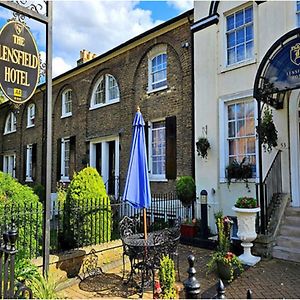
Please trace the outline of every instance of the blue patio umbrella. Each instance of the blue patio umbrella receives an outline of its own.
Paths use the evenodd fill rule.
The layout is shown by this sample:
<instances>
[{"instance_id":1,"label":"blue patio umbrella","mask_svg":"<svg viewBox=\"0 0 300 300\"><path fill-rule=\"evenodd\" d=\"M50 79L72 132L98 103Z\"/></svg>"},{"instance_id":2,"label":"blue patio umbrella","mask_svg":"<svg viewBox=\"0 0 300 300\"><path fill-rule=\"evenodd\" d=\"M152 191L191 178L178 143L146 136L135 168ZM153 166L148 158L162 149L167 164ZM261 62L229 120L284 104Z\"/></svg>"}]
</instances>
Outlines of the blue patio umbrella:
<instances>
[{"instance_id":1,"label":"blue patio umbrella","mask_svg":"<svg viewBox=\"0 0 300 300\"><path fill-rule=\"evenodd\" d=\"M145 123L141 113L139 107L138 107L133 123L133 130L131 147L130 156L127 175L125 187L123 197L123 199L135 208L144 209L144 228L145 238L147 238L146 217L146 208L150 207L151 200L151 196L148 172L146 151L145 134Z\"/></svg>"}]
</instances>

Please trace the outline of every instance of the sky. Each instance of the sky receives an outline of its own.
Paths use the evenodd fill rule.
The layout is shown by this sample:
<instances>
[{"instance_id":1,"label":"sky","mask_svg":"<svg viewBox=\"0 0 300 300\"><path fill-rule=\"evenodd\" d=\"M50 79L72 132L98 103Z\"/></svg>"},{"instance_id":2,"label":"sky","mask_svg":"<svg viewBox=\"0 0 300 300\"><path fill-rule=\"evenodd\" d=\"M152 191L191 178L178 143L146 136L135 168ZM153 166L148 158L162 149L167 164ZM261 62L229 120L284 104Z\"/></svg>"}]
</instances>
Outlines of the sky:
<instances>
[{"instance_id":1,"label":"sky","mask_svg":"<svg viewBox=\"0 0 300 300\"><path fill-rule=\"evenodd\" d=\"M121 0L79 0L75 1L53 0L53 77L57 76L75 67L80 54L80 50L85 49L98 55L103 53L132 38L180 14L193 7L193 0L153 1ZM35 21L26 18L25 22L28 24L37 42L39 50L43 59L45 59L45 26ZM0 7L0 27L12 16L10 11Z\"/></svg>"}]
</instances>

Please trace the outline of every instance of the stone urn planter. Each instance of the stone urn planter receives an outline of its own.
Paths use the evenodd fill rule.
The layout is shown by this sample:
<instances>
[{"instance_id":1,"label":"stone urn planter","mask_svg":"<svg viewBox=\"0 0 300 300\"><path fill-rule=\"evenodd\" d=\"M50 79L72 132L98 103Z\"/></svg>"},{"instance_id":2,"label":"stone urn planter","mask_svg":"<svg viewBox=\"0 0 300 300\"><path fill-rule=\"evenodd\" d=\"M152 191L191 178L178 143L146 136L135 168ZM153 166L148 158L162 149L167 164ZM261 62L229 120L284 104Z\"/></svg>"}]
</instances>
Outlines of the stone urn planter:
<instances>
[{"instance_id":1,"label":"stone urn planter","mask_svg":"<svg viewBox=\"0 0 300 300\"><path fill-rule=\"evenodd\" d=\"M244 249L244 253L238 257L242 263L247 265L252 266L259 262L261 259L260 257L252 255L251 252L251 248L253 245L252 241L256 240L257 234L255 230L255 226L256 214L260 211L260 207L252 208L238 208L234 206L232 209L236 212L238 224L238 230L237 235L242 242L241 245Z\"/></svg>"}]
</instances>

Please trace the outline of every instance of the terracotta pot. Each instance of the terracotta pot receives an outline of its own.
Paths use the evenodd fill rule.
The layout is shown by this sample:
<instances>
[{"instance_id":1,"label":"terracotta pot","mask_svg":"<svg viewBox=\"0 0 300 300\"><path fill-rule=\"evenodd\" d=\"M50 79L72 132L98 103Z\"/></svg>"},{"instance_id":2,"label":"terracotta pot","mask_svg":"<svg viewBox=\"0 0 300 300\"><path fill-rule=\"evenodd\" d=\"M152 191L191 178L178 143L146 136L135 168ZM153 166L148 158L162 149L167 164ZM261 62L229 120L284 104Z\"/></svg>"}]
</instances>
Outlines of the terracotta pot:
<instances>
[{"instance_id":1,"label":"terracotta pot","mask_svg":"<svg viewBox=\"0 0 300 300\"><path fill-rule=\"evenodd\" d=\"M181 236L183 237L187 237L192 238L190 237L195 237L197 233L197 227L195 225L191 224L181 224Z\"/></svg>"}]
</instances>

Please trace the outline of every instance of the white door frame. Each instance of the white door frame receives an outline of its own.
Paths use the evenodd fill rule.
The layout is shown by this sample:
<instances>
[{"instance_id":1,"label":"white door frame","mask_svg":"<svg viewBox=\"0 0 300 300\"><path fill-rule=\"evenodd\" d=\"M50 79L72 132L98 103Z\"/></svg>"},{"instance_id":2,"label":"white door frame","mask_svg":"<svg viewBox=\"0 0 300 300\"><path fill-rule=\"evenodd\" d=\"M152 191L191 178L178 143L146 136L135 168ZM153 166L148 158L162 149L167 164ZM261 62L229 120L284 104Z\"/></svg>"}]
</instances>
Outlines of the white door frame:
<instances>
[{"instance_id":1,"label":"white door frame","mask_svg":"<svg viewBox=\"0 0 300 300\"><path fill-rule=\"evenodd\" d=\"M289 107L290 129L290 148L291 170L291 191L292 201L291 205L294 207L300 207L300 161L299 163L300 156L299 125L300 119L298 115L300 97L299 90L292 90L289 101Z\"/></svg>"},{"instance_id":2,"label":"white door frame","mask_svg":"<svg viewBox=\"0 0 300 300\"><path fill-rule=\"evenodd\" d=\"M90 144L89 159L91 167L97 168L96 167L96 144L101 143L102 143L101 147L102 149L101 153L102 157L102 160L101 171L104 183L108 180L108 160L103 160L103 156L109 157L108 156L108 144L105 144L111 141L115 141L115 177L119 177L119 136L108 136L104 137L96 138L92 140L90 140ZM117 197L119 192L118 183L116 183L115 186L115 196Z\"/></svg>"}]
</instances>

